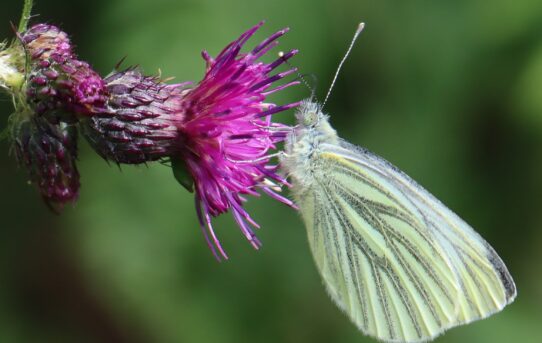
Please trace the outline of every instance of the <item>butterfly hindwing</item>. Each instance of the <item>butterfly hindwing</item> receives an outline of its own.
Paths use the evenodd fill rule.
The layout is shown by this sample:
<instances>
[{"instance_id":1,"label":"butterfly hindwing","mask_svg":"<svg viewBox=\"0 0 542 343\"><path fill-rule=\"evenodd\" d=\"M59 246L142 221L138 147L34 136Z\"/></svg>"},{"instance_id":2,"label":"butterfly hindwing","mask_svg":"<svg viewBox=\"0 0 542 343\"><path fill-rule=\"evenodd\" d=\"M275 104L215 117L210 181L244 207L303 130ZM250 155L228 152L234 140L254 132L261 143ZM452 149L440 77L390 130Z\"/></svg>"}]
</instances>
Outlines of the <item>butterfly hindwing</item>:
<instances>
[{"instance_id":1,"label":"butterfly hindwing","mask_svg":"<svg viewBox=\"0 0 542 343\"><path fill-rule=\"evenodd\" d=\"M457 302L460 309L458 317L461 324L485 317L501 309L515 298L516 292L515 285L505 265L491 246L465 222L422 187L405 174L385 160L363 149L357 147L345 141L341 141L341 146L337 152L361 168L365 167L393 181L397 188L401 190L419 210L423 214L425 223L445 250L448 258L458 275L462 295Z\"/></svg>"}]
</instances>

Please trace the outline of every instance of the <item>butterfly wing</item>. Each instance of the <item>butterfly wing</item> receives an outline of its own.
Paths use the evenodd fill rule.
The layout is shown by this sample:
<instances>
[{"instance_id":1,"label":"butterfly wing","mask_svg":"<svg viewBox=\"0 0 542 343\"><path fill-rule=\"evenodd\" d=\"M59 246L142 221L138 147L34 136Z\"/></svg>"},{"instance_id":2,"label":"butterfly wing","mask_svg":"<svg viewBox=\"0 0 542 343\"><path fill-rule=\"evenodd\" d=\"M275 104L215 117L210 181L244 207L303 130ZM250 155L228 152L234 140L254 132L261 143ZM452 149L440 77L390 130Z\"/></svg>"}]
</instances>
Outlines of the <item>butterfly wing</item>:
<instances>
[{"instance_id":1,"label":"butterfly wing","mask_svg":"<svg viewBox=\"0 0 542 343\"><path fill-rule=\"evenodd\" d=\"M323 144L321 153L313 155L311 163L322 171L323 178L312 185L310 189L298 196L302 212L308 230L310 246L329 294L362 331L381 340L407 342L426 341L440 334L448 328L482 318L500 310L515 297L515 286L504 264L492 248L466 223L410 178L386 161L343 140L340 145Z\"/></svg>"}]
</instances>

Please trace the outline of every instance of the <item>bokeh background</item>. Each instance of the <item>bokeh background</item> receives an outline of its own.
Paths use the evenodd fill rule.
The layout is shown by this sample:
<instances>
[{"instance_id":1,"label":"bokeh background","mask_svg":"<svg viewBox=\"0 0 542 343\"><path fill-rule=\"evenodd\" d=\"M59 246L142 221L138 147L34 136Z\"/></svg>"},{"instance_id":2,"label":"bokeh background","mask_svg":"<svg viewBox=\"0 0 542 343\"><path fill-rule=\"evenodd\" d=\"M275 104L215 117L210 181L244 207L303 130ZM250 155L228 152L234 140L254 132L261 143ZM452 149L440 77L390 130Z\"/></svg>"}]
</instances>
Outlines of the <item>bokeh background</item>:
<instances>
[{"instance_id":1,"label":"bokeh background","mask_svg":"<svg viewBox=\"0 0 542 343\"><path fill-rule=\"evenodd\" d=\"M359 20L368 23L344 68L326 108L332 115L332 122L343 137L383 156L411 175L475 227L497 250L515 278L519 292L517 300L497 316L449 331L436 342L542 342L542 2L538 0L409 1L313 0L237 1L203 0L101 0L85 1L37 0L34 21L57 24L70 33L80 55L104 75L125 55L127 64L139 64L149 75L159 71L180 81L201 79L205 67L199 51L207 48L215 56L225 45L259 20L267 20L252 45L283 26L293 29L281 41L281 49L298 48L302 52L291 61L304 73L316 76L317 95L322 99ZM254 252L227 214L214 222L231 260L218 264L209 252L199 230L191 195L178 185L167 168L160 165L115 168L104 162L81 140L80 169L82 184L80 202L59 216L48 211L9 152L9 143L0 141L0 342L369 342L328 299L312 261L303 225L296 212L263 196L247 205L263 228L258 233L265 247ZM22 1L4 0L0 7L0 37L12 37L9 21L18 22ZM311 91L300 86L272 99L280 103L307 97ZM3 127L12 108L8 98L0 98L0 122ZM292 122L293 112L278 114L279 121Z\"/></svg>"}]
</instances>

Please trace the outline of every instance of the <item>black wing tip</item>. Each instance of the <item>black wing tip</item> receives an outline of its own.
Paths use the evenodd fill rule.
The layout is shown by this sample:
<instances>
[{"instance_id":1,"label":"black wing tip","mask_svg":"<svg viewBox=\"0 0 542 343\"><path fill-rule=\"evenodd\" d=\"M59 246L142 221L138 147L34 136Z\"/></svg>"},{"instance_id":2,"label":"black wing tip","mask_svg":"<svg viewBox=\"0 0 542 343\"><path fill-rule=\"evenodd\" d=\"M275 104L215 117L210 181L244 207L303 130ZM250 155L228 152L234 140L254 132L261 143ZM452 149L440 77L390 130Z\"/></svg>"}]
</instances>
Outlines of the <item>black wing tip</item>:
<instances>
[{"instance_id":1,"label":"black wing tip","mask_svg":"<svg viewBox=\"0 0 542 343\"><path fill-rule=\"evenodd\" d=\"M515 298L517 294L516 286L514 281L506 266L495 250L489 247L489 254L488 258L495 268L501 281L504 288L507 302L507 304L512 302Z\"/></svg>"}]
</instances>

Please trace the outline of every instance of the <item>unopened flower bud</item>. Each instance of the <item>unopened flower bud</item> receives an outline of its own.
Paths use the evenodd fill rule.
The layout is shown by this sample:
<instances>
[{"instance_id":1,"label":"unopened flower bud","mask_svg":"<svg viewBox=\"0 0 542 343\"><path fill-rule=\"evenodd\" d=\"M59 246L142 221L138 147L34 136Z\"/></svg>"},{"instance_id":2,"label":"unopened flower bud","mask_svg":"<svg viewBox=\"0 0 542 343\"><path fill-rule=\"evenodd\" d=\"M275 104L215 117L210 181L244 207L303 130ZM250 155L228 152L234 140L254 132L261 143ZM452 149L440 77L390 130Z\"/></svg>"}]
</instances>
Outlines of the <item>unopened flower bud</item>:
<instances>
[{"instance_id":1,"label":"unopened flower bud","mask_svg":"<svg viewBox=\"0 0 542 343\"><path fill-rule=\"evenodd\" d=\"M12 128L13 147L19 163L28 170L30 182L36 185L47 204L57 212L67 203L76 201L79 189L79 174L76 166L77 150L77 131L74 126L64 123L58 125L52 124L44 118L32 116L20 119Z\"/></svg>"},{"instance_id":2,"label":"unopened flower bud","mask_svg":"<svg viewBox=\"0 0 542 343\"><path fill-rule=\"evenodd\" d=\"M71 122L76 121L78 116L88 115L103 107L107 99L107 94L104 81L87 63L78 59L72 48L71 43L66 33L54 26L45 24L37 24L21 35L21 40L27 51L30 59L30 67L26 91L28 102L33 108L38 116L47 115L50 119Z\"/></svg>"},{"instance_id":3,"label":"unopened flower bud","mask_svg":"<svg viewBox=\"0 0 542 343\"><path fill-rule=\"evenodd\" d=\"M96 113L81 121L82 132L91 145L103 158L119 163L135 164L158 160L173 155L177 147L176 143L178 138L177 122L183 119L179 112L181 100L182 85L169 85L162 82L156 77L142 75L140 71L134 68L115 72L104 80L110 95L105 110Z\"/></svg>"}]
</instances>

